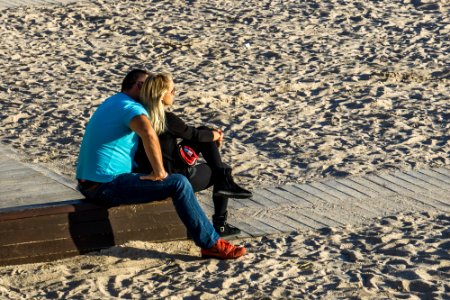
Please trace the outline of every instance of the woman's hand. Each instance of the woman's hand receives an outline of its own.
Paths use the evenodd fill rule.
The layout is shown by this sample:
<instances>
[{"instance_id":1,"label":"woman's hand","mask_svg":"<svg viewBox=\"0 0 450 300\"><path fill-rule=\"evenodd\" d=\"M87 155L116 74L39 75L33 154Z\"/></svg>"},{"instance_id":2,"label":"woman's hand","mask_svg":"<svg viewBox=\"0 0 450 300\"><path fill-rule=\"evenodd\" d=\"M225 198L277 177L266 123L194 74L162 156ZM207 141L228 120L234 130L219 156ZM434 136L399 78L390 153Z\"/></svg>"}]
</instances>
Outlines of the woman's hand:
<instances>
[{"instance_id":1,"label":"woman's hand","mask_svg":"<svg viewBox=\"0 0 450 300\"><path fill-rule=\"evenodd\" d=\"M214 129L216 130L213 130L214 140L218 148L220 148L223 142L224 135L222 131L223 130L218 129Z\"/></svg>"},{"instance_id":2,"label":"woman's hand","mask_svg":"<svg viewBox=\"0 0 450 300\"><path fill-rule=\"evenodd\" d=\"M151 174L143 176L140 177L141 180L161 181L162 181L168 177L168 174L165 170L164 172L160 174L155 174L153 171Z\"/></svg>"}]
</instances>

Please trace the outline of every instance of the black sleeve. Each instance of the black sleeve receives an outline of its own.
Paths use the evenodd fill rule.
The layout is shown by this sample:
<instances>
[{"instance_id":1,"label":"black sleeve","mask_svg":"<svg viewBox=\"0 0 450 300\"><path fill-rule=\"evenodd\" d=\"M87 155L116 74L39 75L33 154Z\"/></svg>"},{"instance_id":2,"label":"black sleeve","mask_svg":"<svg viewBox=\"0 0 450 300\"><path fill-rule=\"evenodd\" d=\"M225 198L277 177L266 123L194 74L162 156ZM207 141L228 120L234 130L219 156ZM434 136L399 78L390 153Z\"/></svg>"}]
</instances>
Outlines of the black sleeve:
<instances>
[{"instance_id":1,"label":"black sleeve","mask_svg":"<svg viewBox=\"0 0 450 300\"><path fill-rule=\"evenodd\" d=\"M199 129L188 125L186 123L173 113L167 111L165 115L166 117L166 121L167 131L176 137L192 141L201 142L212 142L214 137L212 130L204 128Z\"/></svg>"}]
</instances>

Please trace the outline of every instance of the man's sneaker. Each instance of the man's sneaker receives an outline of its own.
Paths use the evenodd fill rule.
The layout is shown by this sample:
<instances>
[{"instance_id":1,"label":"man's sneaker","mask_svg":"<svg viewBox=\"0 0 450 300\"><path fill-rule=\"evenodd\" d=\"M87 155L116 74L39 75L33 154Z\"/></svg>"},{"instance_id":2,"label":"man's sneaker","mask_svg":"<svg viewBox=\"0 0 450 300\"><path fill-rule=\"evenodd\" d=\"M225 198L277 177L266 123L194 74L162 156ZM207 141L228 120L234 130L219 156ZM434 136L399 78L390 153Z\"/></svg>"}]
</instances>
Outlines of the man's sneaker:
<instances>
[{"instance_id":1,"label":"man's sneaker","mask_svg":"<svg viewBox=\"0 0 450 300\"><path fill-rule=\"evenodd\" d=\"M220 237L214 246L208 249L201 249L201 254L203 258L207 258L228 259L234 259L238 258L242 256L246 253L246 249L243 247L233 245L227 241L221 238Z\"/></svg>"},{"instance_id":2,"label":"man's sneaker","mask_svg":"<svg viewBox=\"0 0 450 300\"><path fill-rule=\"evenodd\" d=\"M223 175L222 179L217 182L214 186L213 196L218 196L230 198L242 199L251 198L253 193L241 187L235 183L231 174L231 168L223 168Z\"/></svg>"},{"instance_id":3,"label":"man's sneaker","mask_svg":"<svg viewBox=\"0 0 450 300\"><path fill-rule=\"evenodd\" d=\"M237 235L241 233L240 229L237 228L227 223L227 219L228 213L227 211L224 215L220 216L213 215L212 219L213 223L213 226L215 230L221 237L233 235Z\"/></svg>"}]
</instances>

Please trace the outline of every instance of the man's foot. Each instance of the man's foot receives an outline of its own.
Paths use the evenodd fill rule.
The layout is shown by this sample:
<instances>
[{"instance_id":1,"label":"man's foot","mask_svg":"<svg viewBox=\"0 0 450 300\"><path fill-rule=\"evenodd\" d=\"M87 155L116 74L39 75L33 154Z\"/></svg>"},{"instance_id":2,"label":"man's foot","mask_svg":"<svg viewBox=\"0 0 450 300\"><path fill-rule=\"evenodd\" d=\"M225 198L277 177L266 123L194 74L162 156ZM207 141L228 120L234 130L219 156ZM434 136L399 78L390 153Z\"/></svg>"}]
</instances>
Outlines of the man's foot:
<instances>
[{"instance_id":1,"label":"man's foot","mask_svg":"<svg viewBox=\"0 0 450 300\"><path fill-rule=\"evenodd\" d=\"M234 259L238 258L242 256L246 253L246 249L243 247L233 245L227 241L221 238L220 237L214 246L208 249L201 249L201 254L203 258L207 258L228 259Z\"/></svg>"},{"instance_id":2,"label":"man's foot","mask_svg":"<svg viewBox=\"0 0 450 300\"><path fill-rule=\"evenodd\" d=\"M251 198L253 193L241 187L235 183L232 177L230 168L226 168L222 170L224 170L223 179L215 184L214 189L213 195L218 196L230 198L242 199Z\"/></svg>"},{"instance_id":3,"label":"man's foot","mask_svg":"<svg viewBox=\"0 0 450 300\"><path fill-rule=\"evenodd\" d=\"M241 230L227 223L228 212L225 212L225 214L220 216L213 215L212 220L213 226L218 234L222 237L227 236L240 234Z\"/></svg>"}]
</instances>

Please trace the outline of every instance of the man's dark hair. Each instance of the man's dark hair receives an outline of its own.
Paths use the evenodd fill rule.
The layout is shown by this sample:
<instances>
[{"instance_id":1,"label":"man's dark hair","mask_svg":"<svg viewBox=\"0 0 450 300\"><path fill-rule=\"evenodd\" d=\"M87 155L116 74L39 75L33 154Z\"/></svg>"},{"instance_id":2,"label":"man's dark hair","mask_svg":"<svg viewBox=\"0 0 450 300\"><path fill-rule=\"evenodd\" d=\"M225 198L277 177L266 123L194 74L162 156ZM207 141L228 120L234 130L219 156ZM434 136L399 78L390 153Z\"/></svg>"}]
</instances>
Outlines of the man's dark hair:
<instances>
[{"instance_id":1,"label":"man's dark hair","mask_svg":"<svg viewBox=\"0 0 450 300\"><path fill-rule=\"evenodd\" d=\"M144 70L139 69L135 69L131 71L125 76L125 77L122 82L121 92L123 92L132 88L133 86L142 75L148 75L148 72Z\"/></svg>"}]
</instances>

